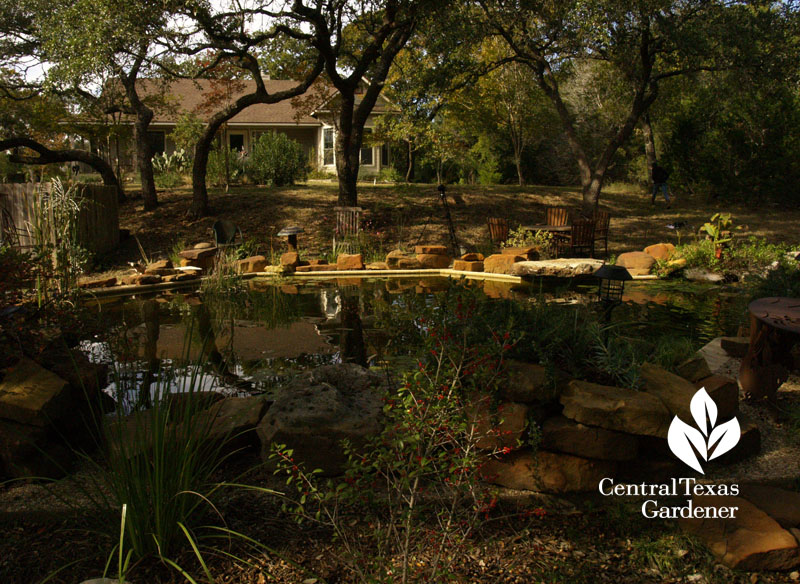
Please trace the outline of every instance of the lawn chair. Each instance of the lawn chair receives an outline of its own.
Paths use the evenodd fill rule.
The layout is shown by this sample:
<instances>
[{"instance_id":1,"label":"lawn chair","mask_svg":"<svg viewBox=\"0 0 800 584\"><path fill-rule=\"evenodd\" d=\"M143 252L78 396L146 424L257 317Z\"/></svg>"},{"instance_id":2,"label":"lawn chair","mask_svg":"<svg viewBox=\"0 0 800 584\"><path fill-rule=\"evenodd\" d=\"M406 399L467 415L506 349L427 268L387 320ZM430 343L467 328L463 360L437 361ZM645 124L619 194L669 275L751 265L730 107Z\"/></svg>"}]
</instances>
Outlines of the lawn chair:
<instances>
[{"instance_id":1,"label":"lawn chair","mask_svg":"<svg viewBox=\"0 0 800 584\"><path fill-rule=\"evenodd\" d=\"M358 237L360 230L361 216L364 210L360 207L337 207L335 209L335 229L333 239L333 248L335 253L357 253L359 246Z\"/></svg>"},{"instance_id":2,"label":"lawn chair","mask_svg":"<svg viewBox=\"0 0 800 584\"><path fill-rule=\"evenodd\" d=\"M594 257L594 246L595 224L594 220L590 219L577 219L572 224L568 239L559 242L559 252L568 250L570 257L587 257L581 254L586 254L590 257Z\"/></svg>"},{"instance_id":3,"label":"lawn chair","mask_svg":"<svg viewBox=\"0 0 800 584\"><path fill-rule=\"evenodd\" d=\"M610 214L606 211L604 211L597 209L594 214L595 228L594 243L596 245L602 242L604 246L604 258L608 258L608 235L610 223ZM591 257L595 257L593 253Z\"/></svg>"},{"instance_id":4,"label":"lawn chair","mask_svg":"<svg viewBox=\"0 0 800 584\"><path fill-rule=\"evenodd\" d=\"M238 233L240 244L243 243L243 236L239 227L231 221L227 220L216 220L211 228L213 232L216 246L221 247L235 245L237 233Z\"/></svg>"},{"instance_id":5,"label":"lawn chair","mask_svg":"<svg viewBox=\"0 0 800 584\"><path fill-rule=\"evenodd\" d=\"M503 218L489 217L487 220L488 227L491 241L495 244L502 244L508 239L509 231L509 225L507 220Z\"/></svg>"},{"instance_id":6,"label":"lawn chair","mask_svg":"<svg viewBox=\"0 0 800 584\"><path fill-rule=\"evenodd\" d=\"M564 226L569 225L570 215L570 210L566 207L553 207L547 206L545 212L545 224L556 226Z\"/></svg>"}]
</instances>

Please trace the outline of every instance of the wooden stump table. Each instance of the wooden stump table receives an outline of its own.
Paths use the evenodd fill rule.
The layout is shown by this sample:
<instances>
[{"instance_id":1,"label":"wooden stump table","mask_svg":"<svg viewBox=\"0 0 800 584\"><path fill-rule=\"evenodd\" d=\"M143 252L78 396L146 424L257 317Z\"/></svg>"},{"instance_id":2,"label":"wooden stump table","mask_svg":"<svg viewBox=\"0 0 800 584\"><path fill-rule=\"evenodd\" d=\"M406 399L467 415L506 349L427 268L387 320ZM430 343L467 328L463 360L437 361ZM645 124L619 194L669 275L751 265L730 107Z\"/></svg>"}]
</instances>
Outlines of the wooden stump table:
<instances>
[{"instance_id":1,"label":"wooden stump table","mask_svg":"<svg viewBox=\"0 0 800 584\"><path fill-rule=\"evenodd\" d=\"M752 399L765 399L774 403L778 387L787 380L789 371L794 366L791 350L794 344L800 340L800 299L780 297L769 297L752 301L748 307L750 314L750 344L739 369L739 382L746 395Z\"/></svg>"}]
</instances>

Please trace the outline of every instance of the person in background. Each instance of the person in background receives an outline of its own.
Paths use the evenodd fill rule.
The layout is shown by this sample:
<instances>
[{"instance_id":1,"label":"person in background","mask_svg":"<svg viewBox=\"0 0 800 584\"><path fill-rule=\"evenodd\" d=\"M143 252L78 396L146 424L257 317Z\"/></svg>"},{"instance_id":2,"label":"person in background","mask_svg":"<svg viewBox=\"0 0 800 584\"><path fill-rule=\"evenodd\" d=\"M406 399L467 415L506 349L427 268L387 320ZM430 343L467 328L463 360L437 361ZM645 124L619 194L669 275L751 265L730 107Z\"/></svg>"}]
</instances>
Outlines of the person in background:
<instances>
[{"instance_id":1,"label":"person in background","mask_svg":"<svg viewBox=\"0 0 800 584\"><path fill-rule=\"evenodd\" d=\"M667 183L669 172L657 163L652 166L651 174L653 185L651 204L655 204L656 197L659 190L661 190L667 204L667 208L671 207L668 184Z\"/></svg>"}]
</instances>

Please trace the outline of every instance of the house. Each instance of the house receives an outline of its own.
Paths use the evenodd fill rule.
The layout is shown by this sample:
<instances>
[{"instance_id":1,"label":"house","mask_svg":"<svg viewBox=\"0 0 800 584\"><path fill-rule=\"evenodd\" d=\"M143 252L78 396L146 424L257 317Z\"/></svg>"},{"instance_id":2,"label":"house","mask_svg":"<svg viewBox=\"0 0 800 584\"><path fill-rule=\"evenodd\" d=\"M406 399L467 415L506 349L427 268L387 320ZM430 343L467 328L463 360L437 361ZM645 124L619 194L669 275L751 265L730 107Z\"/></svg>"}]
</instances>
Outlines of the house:
<instances>
[{"instance_id":1,"label":"house","mask_svg":"<svg viewBox=\"0 0 800 584\"><path fill-rule=\"evenodd\" d=\"M308 154L311 168L336 173L334 148L336 132L332 118L336 95L332 89L321 89L318 84L301 96L273 104L254 104L231 118L223 128L219 139L230 148L247 153L262 133L273 131L283 133L300 143ZM205 79L179 79L175 80L141 80L140 94L148 98L155 114L148 131L154 153L173 153L176 148L171 136L179 117L190 111L206 122L215 112L242 95L253 91L256 83L251 80L214 81ZM118 156L121 167L133 170L135 160L130 128L130 119L123 115L112 120L122 128L119 139L109 138L93 141L92 149L103 153L114 165ZM370 144L365 135L361 156L361 171L368 175L376 174L388 164L388 147ZM365 125L365 134L370 134L378 116L398 110L381 95ZM265 80L266 89L270 94L292 88L298 82L287 80Z\"/></svg>"}]
</instances>

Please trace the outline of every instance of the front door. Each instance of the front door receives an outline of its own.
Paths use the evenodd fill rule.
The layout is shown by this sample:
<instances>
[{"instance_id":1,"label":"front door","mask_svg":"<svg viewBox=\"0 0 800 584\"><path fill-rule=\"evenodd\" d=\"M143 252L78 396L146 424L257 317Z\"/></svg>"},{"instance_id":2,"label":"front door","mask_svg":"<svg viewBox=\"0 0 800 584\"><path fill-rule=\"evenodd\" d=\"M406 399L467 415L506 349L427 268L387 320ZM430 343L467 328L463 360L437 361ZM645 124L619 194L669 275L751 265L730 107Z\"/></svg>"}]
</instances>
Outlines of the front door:
<instances>
[{"instance_id":1,"label":"front door","mask_svg":"<svg viewBox=\"0 0 800 584\"><path fill-rule=\"evenodd\" d=\"M239 152L243 152L245 148L245 137L244 133L239 132L235 133L229 132L229 148Z\"/></svg>"}]
</instances>

